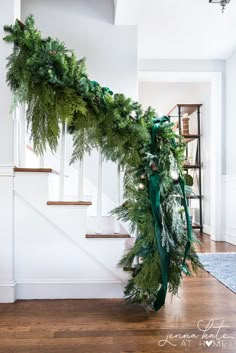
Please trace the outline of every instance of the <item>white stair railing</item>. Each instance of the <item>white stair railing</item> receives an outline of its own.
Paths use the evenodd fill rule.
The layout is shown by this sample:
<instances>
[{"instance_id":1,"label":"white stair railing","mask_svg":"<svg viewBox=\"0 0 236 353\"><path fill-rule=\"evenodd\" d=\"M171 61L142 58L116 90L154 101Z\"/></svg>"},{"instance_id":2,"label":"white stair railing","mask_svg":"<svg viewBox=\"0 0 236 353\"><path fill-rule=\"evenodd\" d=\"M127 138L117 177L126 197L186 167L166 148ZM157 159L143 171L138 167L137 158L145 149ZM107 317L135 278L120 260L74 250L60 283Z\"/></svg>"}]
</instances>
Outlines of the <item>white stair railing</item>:
<instances>
[{"instance_id":1,"label":"white stair railing","mask_svg":"<svg viewBox=\"0 0 236 353\"><path fill-rule=\"evenodd\" d=\"M16 166L20 166L20 123L19 108L17 107L14 112L13 115L14 133L14 165Z\"/></svg>"},{"instance_id":2,"label":"white stair railing","mask_svg":"<svg viewBox=\"0 0 236 353\"><path fill-rule=\"evenodd\" d=\"M39 168L44 168L44 155L40 155L39 160Z\"/></svg>"},{"instance_id":3,"label":"white stair railing","mask_svg":"<svg viewBox=\"0 0 236 353\"><path fill-rule=\"evenodd\" d=\"M20 167L25 167L25 158L26 138L26 133L25 112L25 106L21 105L16 107L13 114L14 126L14 162L15 166Z\"/></svg>"},{"instance_id":4,"label":"white stair railing","mask_svg":"<svg viewBox=\"0 0 236 353\"><path fill-rule=\"evenodd\" d=\"M61 141L60 160L60 171L59 190L59 201L63 201L64 199L64 188L65 170L65 165L66 147L66 125L64 122L62 125L61 137Z\"/></svg>"},{"instance_id":5,"label":"white stair railing","mask_svg":"<svg viewBox=\"0 0 236 353\"><path fill-rule=\"evenodd\" d=\"M19 135L20 153L19 151L20 159L19 161L20 167L25 167L25 160L26 142L26 118L25 120L26 112L26 107L25 105L21 105L19 109L19 114L20 120L19 125L20 133L19 131L20 137Z\"/></svg>"},{"instance_id":6,"label":"white stair railing","mask_svg":"<svg viewBox=\"0 0 236 353\"><path fill-rule=\"evenodd\" d=\"M101 150L99 149L98 168L97 190L97 227L96 232L97 234L101 234L102 232L102 199L103 189L103 185L102 178L103 180L102 174L103 170L102 155Z\"/></svg>"},{"instance_id":7,"label":"white stair railing","mask_svg":"<svg viewBox=\"0 0 236 353\"><path fill-rule=\"evenodd\" d=\"M35 157L33 164L39 165L40 168L51 167L57 171L59 168L58 178L53 181L54 188L51 195L56 201L59 196L59 201L69 200L84 201L84 197L85 187L88 188L87 179L84 178L85 161L83 157L78 163L77 166L67 166L66 157L66 150L67 146L66 141L67 138L66 133L66 125L63 123L60 141L59 154L51 154L47 151L43 157L42 155L39 159ZM100 149L98 154L97 173L97 177L95 182L97 185L95 186L97 197L95 206L91 212L96 216L96 225L94 229L95 233L99 234L103 234L103 219L106 223L108 219L103 217L106 209L107 213L107 206L102 204L107 197L103 189L103 157ZM24 153L26 146L28 147L27 151L32 153L34 153L33 148L25 143L26 139L24 119L21 119L15 133L19 133L18 146L19 159L22 161L20 166L26 166L23 163ZM117 165L116 179L115 194L114 192L115 199L111 202L115 205L110 207L112 208L118 206L122 203L122 192L123 188L121 168L120 165ZM126 228L127 227L114 216L114 223L111 222L110 227L110 233L121 234L121 225ZM91 170L91 174L95 172ZM31 158L29 160L31 164Z\"/></svg>"},{"instance_id":8,"label":"white stair railing","mask_svg":"<svg viewBox=\"0 0 236 353\"><path fill-rule=\"evenodd\" d=\"M84 181L84 171L83 166L84 160L82 157L79 162L79 166L78 179L78 199L79 201L83 201L83 197Z\"/></svg>"},{"instance_id":9,"label":"white stair railing","mask_svg":"<svg viewBox=\"0 0 236 353\"><path fill-rule=\"evenodd\" d=\"M117 195L117 203L116 201L117 206L119 206L121 202L121 171L120 164L118 164L117 167L117 191L116 189ZM114 233L119 234L120 232L120 222L118 221L116 217L115 218L114 229Z\"/></svg>"}]
</instances>

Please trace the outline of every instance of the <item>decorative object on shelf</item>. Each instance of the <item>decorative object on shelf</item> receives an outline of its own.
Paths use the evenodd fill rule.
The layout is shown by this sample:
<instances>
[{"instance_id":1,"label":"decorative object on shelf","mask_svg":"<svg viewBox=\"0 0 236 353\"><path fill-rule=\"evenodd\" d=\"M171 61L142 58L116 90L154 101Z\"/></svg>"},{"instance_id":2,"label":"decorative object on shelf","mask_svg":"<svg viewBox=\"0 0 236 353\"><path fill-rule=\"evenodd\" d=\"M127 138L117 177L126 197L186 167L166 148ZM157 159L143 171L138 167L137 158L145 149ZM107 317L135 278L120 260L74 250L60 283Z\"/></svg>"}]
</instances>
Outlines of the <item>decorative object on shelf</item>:
<instances>
[{"instance_id":1,"label":"decorative object on shelf","mask_svg":"<svg viewBox=\"0 0 236 353\"><path fill-rule=\"evenodd\" d=\"M185 178L188 178L186 185L190 179L194 181L192 186L187 185L186 190L188 201L189 206L195 209L196 217L193 218L198 222L192 228L199 229L202 233L203 229L202 206L202 189L201 172L202 168L201 157L201 133L200 120L201 111L200 111L202 104L177 104L167 115L174 119L175 125L179 131L179 135L184 136L184 140L186 143L185 154L185 158L183 164L184 170L186 171ZM183 122L183 117L193 120L195 119L197 134L186 134L186 129L184 130ZM176 118L178 118L178 124L176 124ZM197 207L199 211L197 215L197 213Z\"/></svg>"},{"instance_id":2,"label":"decorative object on shelf","mask_svg":"<svg viewBox=\"0 0 236 353\"><path fill-rule=\"evenodd\" d=\"M25 26L17 20L14 26L4 26L5 31L9 34L5 37L5 42L14 43L13 52L8 59L7 81L14 94L16 102L28 104L27 119L34 145L34 150L40 154L49 146L54 152L58 145L61 123L66 123L69 132L73 137L74 147L71 162L80 160L85 152L89 152L94 148L100 148L104 158L117 162L124 169L124 203L111 212L119 218L130 223L137 236L134 246L124 256L119 265L133 270L133 275L125 288L125 296L128 301L134 303L141 303L152 308L156 311L164 304L167 290L176 295L181 282L183 270L187 275L201 266L193 245L194 237L192 232L185 193L185 185L183 175L184 145L182 141L175 141L177 135L172 129L173 125L168 117L157 118L154 109L143 110L140 104L121 94L114 94L111 90L88 78L84 59L77 60L73 52L67 49L64 44L50 37L43 39L40 32L34 27L34 20L32 16L26 19ZM179 194L184 207L185 218L179 212L180 205L176 196ZM143 263L137 263L133 269L134 260L141 257ZM171 178L171 171L175 171L178 179Z\"/></svg>"},{"instance_id":3,"label":"decorative object on shelf","mask_svg":"<svg viewBox=\"0 0 236 353\"><path fill-rule=\"evenodd\" d=\"M184 113L186 114L183 114L182 120L183 126L183 135L189 135L189 117L188 113Z\"/></svg>"},{"instance_id":4,"label":"decorative object on shelf","mask_svg":"<svg viewBox=\"0 0 236 353\"><path fill-rule=\"evenodd\" d=\"M189 166L191 164L189 160L190 159L185 159L184 162L184 166Z\"/></svg>"},{"instance_id":5,"label":"decorative object on shelf","mask_svg":"<svg viewBox=\"0 0 236 353\"><path fill-rule=\"evenodd\" d=\"M230 3L231 0L209 0L209 3L213 3L220 4L222 8L222 13L224 12L226 5Z\"/></svg>"},{"instance_id":6,"label":"decorative object on shelf","mask_svg":"<svg viewBox=\"0 0 236 353\"><path fill-rule=\"evenodd\" d=\"M185 174L184 176L185 180L185 184L188 186L191 186L189 187L193 186L193 177L189 174Z\"/></svg>"}]
</instances>

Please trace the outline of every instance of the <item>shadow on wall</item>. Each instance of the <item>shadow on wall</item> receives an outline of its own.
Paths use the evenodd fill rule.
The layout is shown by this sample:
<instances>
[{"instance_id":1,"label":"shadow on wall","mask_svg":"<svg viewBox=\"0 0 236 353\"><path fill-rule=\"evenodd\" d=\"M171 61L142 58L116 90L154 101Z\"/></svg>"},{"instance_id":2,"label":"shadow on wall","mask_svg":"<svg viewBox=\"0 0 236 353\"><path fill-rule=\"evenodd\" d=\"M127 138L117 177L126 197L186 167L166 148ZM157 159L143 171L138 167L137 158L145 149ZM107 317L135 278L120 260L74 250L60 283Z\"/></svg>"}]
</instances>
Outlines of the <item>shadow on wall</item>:
<instances>
[{"instance_id":1,"label":"shadow on wall","mask_svg":"<svg viewBox=\"0 0 236 353\"><path fill-rule=\"evenodd\" d=\"M70 0L66 0L66 12L65 9L65 0L57 0L55 5L55 1L45 0L22 0L22 6L28 6L29 4L33 4L40 3L40 6L45 6L45 15L48 8L49 12L51 9L56 7L57 12L61 12L65 17L65 24L66 22L66 15L82 14L86 17L89 17L91 21L103 22L105 23L114 24L114 5L113 0ZM52 21L56 20L55 16Z\"/></svg>"}]
</instances>

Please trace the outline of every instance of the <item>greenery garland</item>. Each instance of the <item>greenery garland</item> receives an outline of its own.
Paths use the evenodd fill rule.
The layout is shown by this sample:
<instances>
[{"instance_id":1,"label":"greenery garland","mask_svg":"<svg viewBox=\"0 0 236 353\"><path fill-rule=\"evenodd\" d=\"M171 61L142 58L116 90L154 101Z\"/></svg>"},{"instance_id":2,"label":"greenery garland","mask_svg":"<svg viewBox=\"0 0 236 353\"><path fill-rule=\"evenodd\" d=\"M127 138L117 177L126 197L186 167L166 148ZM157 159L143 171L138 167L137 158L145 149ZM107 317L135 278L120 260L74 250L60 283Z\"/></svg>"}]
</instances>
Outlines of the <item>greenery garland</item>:
<instances>
[{"instance_id":1,"label":"greenery garland","mask_svg":"<svg viewBox=\"0 0 236 353\"><path fill-rule=\"evenodd\" d=\"M183 175L184 143L172 130L173 125L166 118L161 122L157 120L155 111L150 108L144 111L139 103L135 102L121 94L115 94L108 88L100 86L97 82L90 80L86 74L85 59L77 60L73 51L67 49L64 44L49 37L44 39L34 25L34 18L30 15L23 26L18 20L13 26L5 26L4 30L9 34L3 40L14 44L13 52L8 59L7 81L14 94L16 104L27 103L27 120L35 150L39 154L43 153L48 145L53 152L57 149L61 123L66 123L69 132L73 137L74 147L71 163L81 158L85 152L89 152L94 148L100 147L104 158L120 163L124 171L124 197L126 201L112 212L121 219L130 223L138 236L134 246L121 260L119 265L134 270L125 290L125 296L130 302L148 305L157 310L164 304L165 294L160 302L158 294L166 276L170 293L176 294L181 283L183 264L187 273L194 271L201 265L191 241L186 252L188 236L181 185ZM158 177L158 225L159 236L157 237L156 229L157 225L151 203L150 190L150 182L154 176ZM168 258L167 273L163 272L161 257L162 250ZM158 123L158 130L154 135L154 143L152 139L153 127ZM185 256L190 261L182 263Z\"/></svg>"}]
</instances>

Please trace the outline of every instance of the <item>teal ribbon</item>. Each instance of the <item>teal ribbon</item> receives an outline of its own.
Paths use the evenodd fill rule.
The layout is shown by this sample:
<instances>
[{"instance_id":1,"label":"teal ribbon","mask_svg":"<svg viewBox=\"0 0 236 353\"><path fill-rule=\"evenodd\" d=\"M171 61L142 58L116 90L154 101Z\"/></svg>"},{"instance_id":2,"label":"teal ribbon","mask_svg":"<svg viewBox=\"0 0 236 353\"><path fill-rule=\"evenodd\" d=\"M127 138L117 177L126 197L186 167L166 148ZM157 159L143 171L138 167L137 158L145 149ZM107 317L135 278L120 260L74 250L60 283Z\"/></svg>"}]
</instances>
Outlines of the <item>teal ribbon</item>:
<instances>
[{"instance_id":1,"label":"teal ribbon","mask_svg":"<svg viewBox=\"0 0 236 353\"><path fill-rule=\"evenodd\" d=\"M161 286L156 295L155 301L153 305L153 310L157 311L165 304L165 300L168 286L169 266L170 262L170 258L166 248L162 246L161 240L162 224L161 218L160 195L160 177L158 173L154 172L149 179L149 194L152 212L154 218L155 226L155 234L157 246L160 257L160 262L162 278L162 282ZM156 148L156 137L159 128L162 123L169 120L168 116L163 118L154 120L154 124L152 128L152 144L151 148L152 150L152 154L155 154Z\"/></svg>"},{"instance_id":2,"label":"teal ribbon","mask_svg":"<svg viewBox=\"0 0 236 353\"><path fill-rule=\"evenodd\" d=\"M186 245L185 248L184 256L182 264L182 268L183 272L187 275L190 275L186 265L186 259L188 254L191 247L192 239L192 229L191 222L189 214L188 206L187 201L185 190L185 182L183 177L181 176L179 179L180 186L182 191L183 199L183 203L187 225L187 232L188 240Z\"/></svg>"},{"instance_id":3,"label":"teal ribbon","mask_svg":"<svg viewBox=\"0 0 236 353\"><path fill-rule=\"evenodd\" d=\"M155 224L155 234L157 246L160 257L160 262L162 278L162 284L156 295L155 301L152 308L156 311L160 309L165 303L166 293L167 293L168 281L169 266L170 260L169 255L165 247L162 246L161 241L162 222L161 221L160 197L160 177L157 173L150 176L149 183L149 189L152 212L154 218Z\"/></svg>"},{"instance_id":4,"label":"teal ribbon","mask_svg":"<svg viewBox=\"0 0 236 353\"><path fill-rule=\"evenodd\" d=\"M149 194L152 212L154 218L155 226L155 235L157 246L158 251L160 256L160 264L161 268L162 282L161 286L156 295L155 301L153 305L152 304L154 310L157 311L165 304L165 300L168 287L169 269L170 262L170 258L169 254L164 246L162 246L161 240L162 224L161 217L160 194L160 182L161 184L160 176L157 171L152 174L149 179ZM179 181L181 189L183 196L183 203L187 224L187 228L188 240L185 249L182 265L182 270L189 276L189 272L186 265L186 259L190 249L192 240L192 232L191 223L189 215L188 206L185 191L185 184L184 180L182 176L180 176ZM152 128L152 140L151 151L154 156L156 152L156 137L159 128L161 124L167 121L170 121L169 117L164 116L160 119L155 119L154 124ZM173 147L176 147L176 144L174 140L171 140Z\"/></svg>"}]
</instances>

